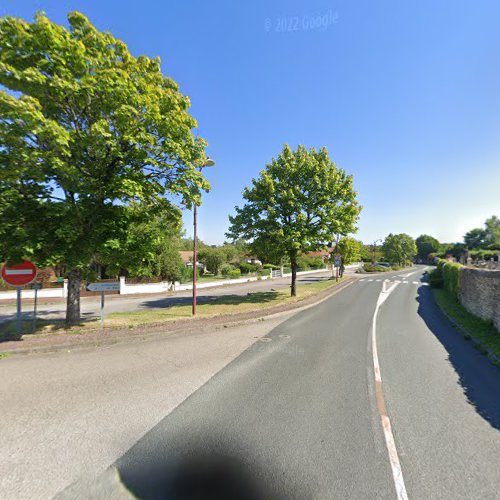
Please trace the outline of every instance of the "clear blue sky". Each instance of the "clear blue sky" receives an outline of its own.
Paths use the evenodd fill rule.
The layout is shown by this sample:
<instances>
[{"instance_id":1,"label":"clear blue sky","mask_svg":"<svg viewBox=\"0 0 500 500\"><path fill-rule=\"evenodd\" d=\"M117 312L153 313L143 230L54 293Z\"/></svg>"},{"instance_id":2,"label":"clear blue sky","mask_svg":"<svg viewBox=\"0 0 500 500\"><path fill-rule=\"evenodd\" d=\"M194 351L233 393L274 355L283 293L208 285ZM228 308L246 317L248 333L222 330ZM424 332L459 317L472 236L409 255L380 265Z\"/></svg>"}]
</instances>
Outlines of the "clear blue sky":
<instances>
[{"instance_id":1,"label":"clear blue sky","mask_svg":"<svg viewBox=\"0 0 500 500\"><path fill-rule=\"evenodd\" d=\"M481 225L488 216L500 213L500 4L498 0L459 1L362 0L322 1L224 1L25 0L2 0L0 12L32 19L35 10L44 10L52 20L65 24L68 10L81 10L102 30L108 30L126 42L134 54L161 55L163 71L179 82L182 91L192 97L192 114L199 120L199 133L210 142L209 152L218 165L206 173L213 187L200 210L200 237L209 243L222 243L233 206L241 203L241 191L280 150L284 142L315 147L326 145L337 164L353 174L363 209L357 236L366 242L385 237L389 232L406 232L415 237L422 233L432 234L442 241L459 241L467 230ZM190 213L184 215L188 234L192 229ZM317 17L323 15L325 26L315 27Z\"/></svg>"}]
</instances>

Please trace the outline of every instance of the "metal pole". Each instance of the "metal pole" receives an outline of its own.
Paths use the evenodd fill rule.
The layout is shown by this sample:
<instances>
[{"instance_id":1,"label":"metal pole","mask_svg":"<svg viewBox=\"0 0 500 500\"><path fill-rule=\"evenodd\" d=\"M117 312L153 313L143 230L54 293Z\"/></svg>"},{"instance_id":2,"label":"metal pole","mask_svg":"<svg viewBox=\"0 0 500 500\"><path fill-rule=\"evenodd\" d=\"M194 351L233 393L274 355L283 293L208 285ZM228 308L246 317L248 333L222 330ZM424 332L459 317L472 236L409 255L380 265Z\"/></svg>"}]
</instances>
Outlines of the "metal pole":
<instances>
[{"instance_id":1,"label":"metal pole","mask_svg":"<svg viewBox=\"0 0 500 500\"><path fill-rule=\"evenodd\" d=\"M104 328L104 310L105 298L104 291L101 291L101 312L100 310L101 318L101 327Z\"/></svg>"},{"instance_id":2,"label":"metal pole","mask_svg":"<svg viewBox=\"0 0 500 500\"><path fill-rule=\"evenodd\" d=\"M34 305L33 320L32 329L34 333L36 329L37 309L37 297L38 289L36 285L35 284L34 295Z\"/></svg>"},{"instance_id":3,"label":"metal pole","mask_svg":"<svg viewBox=\"0 0 500 500\"><path fill-rule=\"evenodd\" d=\"M193 248L193 276L192 299L192 315L195 316L196 314L196 303L197 299L196 290L196 285L197 263L197 206L195 202L193 211L194 215L194 225Z\"/></svg>"},{"instance_id":4,"label":"metal pole","mask_svg":"<svg viewBox=\"0 0 500 500\"><path fill-rule=\"evenodd\" d=\"M17 334L20 334L22 330L21 315L21 293L22 287L17 285L16 290L17 307L16 326L16 330Z\"/></svg>"}]
</instances>

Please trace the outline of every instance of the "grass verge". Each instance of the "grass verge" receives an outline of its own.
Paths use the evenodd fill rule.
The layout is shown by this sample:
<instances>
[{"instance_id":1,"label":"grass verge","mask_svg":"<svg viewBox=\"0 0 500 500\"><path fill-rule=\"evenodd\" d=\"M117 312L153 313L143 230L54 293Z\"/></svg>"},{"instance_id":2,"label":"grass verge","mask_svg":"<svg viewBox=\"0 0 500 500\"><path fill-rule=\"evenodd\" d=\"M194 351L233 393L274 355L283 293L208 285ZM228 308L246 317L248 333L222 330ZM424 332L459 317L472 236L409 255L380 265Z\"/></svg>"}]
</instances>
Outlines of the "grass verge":
<instances>
[{"instance_id":1,"label":"grass verge","mask_svg":"<svg viewBox=\"0 0 500 500\"><path fill-rule=\"evenodd\" d=\"M494 355L490 359L500 367L500 334L496 329L492 322L483 320L467 311L453 296L449 291L437 288L433 290L436 301L439 306L445 313L449 317L463 330L465 338L474 340L478 346L478 349L486 354L490 353Z\"/></svg>"},{"instance_id":2,"label":"grass verge","mask_svg":"<svg viewBox=\"0 0 500 500\"><path fill-rule=\"evenodd\" d=\"M211 317L223 315L228 315L253 311L257 312L280 305L299 302L319 292L335 286L343 281L336 282L332 280L327 280L298 287L296 297L291 297L288 288L275 291L249 293L245 295L227 295L214 298L202 297L198 298L197 317ZM191 317L191 303L190 304L176 305L166 308L158 308L139 311L110 314L106 319L107 327L140 326Z\"/></svg>"},{"instance_id":3,"label":"grass verge","mask_svg":"<svg viewBox=\"0 0 500 500\"><path fill-rule=\"evenodd\" d=\"M340 279L338 283L333 280L326 280L297 287L297 297L290 297L290 292L288 288L263 292L248 293L247 295L229 295L214 297L202 296L198 298L197 317L209 318L224 315L253 312L257 312L276 306L299 302L315 294L341 283L344 279ZM105 316L105 329L136 327L183 319L191 319L191 304L188 300L185 304L178 304L166 307L119 313L113 313ZM32 336L43 335L50 335L59 333L78 334L95 331L101 328L99 319L94 319L68 329L65 325L64 320L50 320L38 319L36 331L32 331L32 320L23 320L22 325L22 334L17 334L15 321L6 322L0 325L0 342L6 341L26 339Z\"/></svg>"}]
</instances>

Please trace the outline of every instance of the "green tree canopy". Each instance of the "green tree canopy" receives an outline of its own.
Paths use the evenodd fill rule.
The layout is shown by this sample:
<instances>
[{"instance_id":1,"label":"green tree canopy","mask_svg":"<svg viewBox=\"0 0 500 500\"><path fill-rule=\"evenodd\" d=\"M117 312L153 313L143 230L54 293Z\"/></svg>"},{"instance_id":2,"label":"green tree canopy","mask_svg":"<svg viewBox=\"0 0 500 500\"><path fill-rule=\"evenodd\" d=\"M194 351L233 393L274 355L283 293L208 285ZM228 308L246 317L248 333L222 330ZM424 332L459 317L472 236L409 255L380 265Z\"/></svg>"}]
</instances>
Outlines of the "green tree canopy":
<instances>
[{"instance_id":1,"label":"green tree canopy","mask_svg":"<svg viewBox=\"0 0 500 500\"><path fill-rule=\"evenodd\" d=\"M145 215L142 205L133 203L130 207L129 214L129 222L125 238L121 240L108 239L101 249L97 257L98 261L106 265L107 275L116 274L122 269L126 270L131 277L146 278L159 278L170 281L178 281L181 277L181 268L183 264L180 254L181 219L173 220L170 214L159 213L156 217L147 211Z\"/></svg>"},{"instance_id":2,"label":"green tree canopy","mask_svg":"<svg viewBox=\"0 0 500 500\"><path fill-rule=\"evenodd\" d=\"M352 237L344 236L339 241L338 246L338 250L340 254L344 265L348 265L357 262L361 261L362 242L357 240Z\"/></svg>"},{"instance_id":3,"label":"green tree canopy","mask_svg":"<svg viewBox=\"0 0 500 500\"><path fill-rule=\"evenodd\" d=\"M417 247L414 239L410 236L406 234L391 234L386 237L382 246L382 251L385 258L390 262L400 265L409 264L417 254Z\"/></svg>"},{"instance_id":4,"label":"green tree canopy","mask_svg":"<svg viewBox=\"0 0 500 500\"><path fill-rule=\"evenodd\" d=\"M195 166L204 162L206 142L193 136L192 129L198 125L188 112L190 102L172 79L162 74L159 59L131 55L125 43L96 29L82 13L73 12L68 15L69 29L53 23L42 13L37 14L33 23L11 17L0 18L0 85L9 91L0 90L0 234L0 260L32 258L40 265L64 263L69 271L67 323L79 322L79 295L80 279L95 255L111 242L117 246L126 241L129 224L137 215L129 213L129 205L133 200L155 214L170 214L174 220L178 215L172 196L186 204L200 203L201 193L210 187Z\"/></svg>"},{"instance_id":5,"label":"green tree canopy","mask_svg":"<svg viewBox=\"0 0 500 500\"><path fill-rule=\"evenodd\" d=\"M485 242L488 247L494 249L500 249L500 219L496 216L492 216L485 221Z\"/></svg>"},{"instance_id":6,"label":"green tree canopy","mask_svg":"<svg viewBox=\"0 0 500 500\"><path fill-rule=\"evenodd\" d=\"M464 236L464 243L466 247L470 249L483 248L485 244L486 231L481 228L476 228L467 232Z\"/></svg>"},{"instance_id":7,"label":"green tree canopy","mask_svg":"<svg viewBox=\"0 0 500 500\"><path fill-rule=\"evenodd\" d=\"M417 254L420 259L426 260L431 253L435 253L439 252L440 248L440 244L438 240L431 236L423 234L419 236L415 241L417 248Z\"/></svg>"},{"instance_id":8,"label":"green tree canopy","mask_svg":"<svg viewBox=\"0 0 500 500\"><path fill-rule=\"evenodd\" d=\"M329 157L327 149L323 148L318 151L300 146L294 151L286 144L280 155L262 170L258 179L252 180L252 187L243 189L243 197L247 202L241 207L236 207L236 216L230 216L230 228L227 236L234 239L241 238L249 242L253 252L260 256L267 255L266 262L276 261L279 257L288 256L292 267L292 279L291 294L296 296L296 280L297 260L300 254L323 248L334 234L346 234L354 232L360 209L353 186L353 178L343 170L338 168Z\"/></svg>"}]
</instances>

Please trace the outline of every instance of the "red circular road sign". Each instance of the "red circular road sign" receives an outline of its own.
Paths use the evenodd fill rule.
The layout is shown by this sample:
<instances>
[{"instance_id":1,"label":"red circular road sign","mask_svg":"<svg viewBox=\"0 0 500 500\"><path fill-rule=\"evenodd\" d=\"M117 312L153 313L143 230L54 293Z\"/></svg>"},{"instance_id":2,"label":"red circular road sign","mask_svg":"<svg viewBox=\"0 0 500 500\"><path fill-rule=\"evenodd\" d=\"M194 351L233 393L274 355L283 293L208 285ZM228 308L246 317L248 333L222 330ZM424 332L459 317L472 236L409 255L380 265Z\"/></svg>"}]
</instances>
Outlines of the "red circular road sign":
<instances>
[{"instance_id":1,"label":"red circular road sign","mask_svg":"<svg viewBox=\"0 0 500 500\"><path fill-rule=\"evenodd\" d=\"M37 271L36 267L31 261L25 260L22 264L11 266L3 265L1 272L2 279L8 284L15 286L20 286L28 284L32 282L36 278Z\"/></svg>"}]
</instances>

